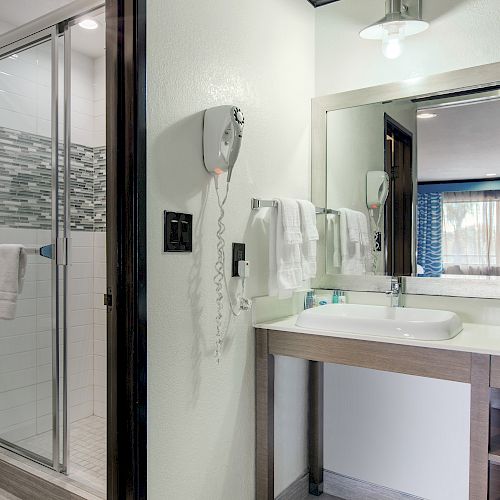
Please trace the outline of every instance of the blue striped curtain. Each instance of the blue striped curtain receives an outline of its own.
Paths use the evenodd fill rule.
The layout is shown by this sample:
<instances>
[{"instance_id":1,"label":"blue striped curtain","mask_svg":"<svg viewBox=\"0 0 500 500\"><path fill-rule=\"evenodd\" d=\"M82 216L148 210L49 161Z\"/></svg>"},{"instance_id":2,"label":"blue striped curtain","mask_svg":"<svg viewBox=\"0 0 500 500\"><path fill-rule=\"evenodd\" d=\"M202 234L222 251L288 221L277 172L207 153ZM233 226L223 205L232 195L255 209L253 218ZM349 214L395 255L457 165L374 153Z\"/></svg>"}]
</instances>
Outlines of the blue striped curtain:
<instances>
[{"instance_id":1,"label":"blue striped curtain","mask_svg":"<svg viewBox=\"0 0 500 500\"><path fill-rule=\"evenodd\" d=\"M443 268L442 255L442 227L443 197L442 193L418 193L417 221L417 264L424 268L417 274L427 277L439 277L442 273Z\"/></svg>"}]
</instances>

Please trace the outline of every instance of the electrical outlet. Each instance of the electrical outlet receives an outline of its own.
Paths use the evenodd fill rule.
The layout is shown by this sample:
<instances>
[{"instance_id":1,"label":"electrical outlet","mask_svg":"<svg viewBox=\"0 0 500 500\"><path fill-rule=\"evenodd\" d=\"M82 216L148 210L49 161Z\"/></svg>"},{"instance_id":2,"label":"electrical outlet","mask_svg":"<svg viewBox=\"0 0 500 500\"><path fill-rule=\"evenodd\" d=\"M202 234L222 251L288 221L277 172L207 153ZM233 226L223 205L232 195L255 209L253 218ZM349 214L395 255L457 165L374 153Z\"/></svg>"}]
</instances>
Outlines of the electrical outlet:
<instances>
[{"instance_id":1,"label":"electrical outlet","mask_svg":"<svg viewBox=\"0 0 500 500\"><path fill-rule=\"evenodd\" d=\"M238 262L246 260L245 257L245 244L241 243L232 243L232 277L236 277L239 276L238 271Z\"/></svg>"}]
</instances>

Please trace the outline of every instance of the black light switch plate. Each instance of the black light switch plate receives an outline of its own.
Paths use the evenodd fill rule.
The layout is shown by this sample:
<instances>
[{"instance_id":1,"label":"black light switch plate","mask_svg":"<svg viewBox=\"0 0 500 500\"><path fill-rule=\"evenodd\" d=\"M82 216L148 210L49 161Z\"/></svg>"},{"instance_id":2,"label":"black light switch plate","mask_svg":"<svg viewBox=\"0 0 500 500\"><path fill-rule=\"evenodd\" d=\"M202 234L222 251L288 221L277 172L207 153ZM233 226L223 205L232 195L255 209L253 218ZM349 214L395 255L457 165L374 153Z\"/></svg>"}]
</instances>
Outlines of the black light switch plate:
<instances>
[{"instance_id":1,"label":"black light switch plate","mask_svg":"<svg viewBox=\"0 0 500 500\"><path fill-rule=\"evenodd\" d=\"M164 211L164 252L192 252L192 214L178 213L174 212Z\"/></svg>"},{"instance_id":2,"label":"black light switch plate","mask_svg":"<svg viewBox=\"0 0 500 500\"><path fill-rule=\"evenodd\" d=\"M245 244L241 243L232 243L232 277L238 276L238 262L245 259Z\"/></svg>"}]
</instances>

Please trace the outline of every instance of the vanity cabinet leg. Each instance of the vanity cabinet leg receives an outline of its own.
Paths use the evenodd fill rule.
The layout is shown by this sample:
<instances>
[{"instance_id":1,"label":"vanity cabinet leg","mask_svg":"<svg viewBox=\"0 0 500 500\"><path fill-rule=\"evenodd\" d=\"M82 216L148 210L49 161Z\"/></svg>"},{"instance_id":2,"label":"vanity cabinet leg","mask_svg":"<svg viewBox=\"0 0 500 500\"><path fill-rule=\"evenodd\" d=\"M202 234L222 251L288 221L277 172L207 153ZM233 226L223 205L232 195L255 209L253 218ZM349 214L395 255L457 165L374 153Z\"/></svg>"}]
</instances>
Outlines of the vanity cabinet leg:
<instances>
[{"instance_id":1,"label":"vanity cabinet leg","mask_svg":"<svg viewBox=\"0 0 500 500\"><path fill-rule=\"evenodd\" d=\"M268 345L268 331L256 329L255 361L256 379L255 391L256 421L256 500L274 500L274 375L275 369L273 356L269 354Z\"/></svg>"},{"instance_id":2,"label":"vanity cabinet leg","mask_svg":"<svg viewBox=\"0 0 500 500\"><path fill-rule=\"evenodd\" d=\"M489 431L489 389L490 355L485 355L472 353L471 368L471 399L470 422L470 465L469 488L469 500L486 500L488 497L488 465Z\"/></svg>"},{"instance_id":3,"label":"vanity cabinet leg","mask_svg":"<svg viewBox=\"0 0 500 500\"><path fill-rule=\"evenodd\" d=\"M324 364L321 362L309 361L309 379L308 390L309 394L308 403L308 449L309 471L309 491L311 495L320 496L323 492L323 433L324 399Z\"/></svg>"}]
</instances>

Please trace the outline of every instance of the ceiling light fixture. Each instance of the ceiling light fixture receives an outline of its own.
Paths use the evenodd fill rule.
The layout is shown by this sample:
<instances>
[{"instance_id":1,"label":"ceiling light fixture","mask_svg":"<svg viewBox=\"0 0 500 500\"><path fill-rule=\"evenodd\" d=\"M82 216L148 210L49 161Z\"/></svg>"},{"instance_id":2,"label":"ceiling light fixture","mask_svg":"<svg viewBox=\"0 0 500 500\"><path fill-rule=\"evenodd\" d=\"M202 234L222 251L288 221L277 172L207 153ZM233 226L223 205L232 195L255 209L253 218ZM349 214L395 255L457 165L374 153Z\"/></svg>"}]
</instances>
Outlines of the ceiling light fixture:
<instances>
[{"instance_id":1,"label":"ceiling light fixture","mask_svg":"<svg viewBox=\"0 0 500 500\"><path fill-rule=\"evenodd\" d=\"M485 173L486 177L495 177L498 175L495 173L486 173L486 175Z\"/></svg>"},{"instance_id":2,"label":"ceiling light fixture","mask_svg":"<svg viewBox=\"0 0 500 500\"><path fill-rule=\"evenodd\" d=\"M95 20L91 19L85 19L78 23L78 24L81 28L89 30L94 30L98 28L98 24Z\"/></svg>"},{"instance_id":3,"label":"ceiling light fixture","mask_svg":"<svg viewBox=\"0 0 500 500\"><path fill-rule=\"evenodd\" d=\"M427 112L417 113L417 118L422 119L430 119L434 118L438 116L436 113Z\"/></svg>"},{"instance_id":4,"label":"ceiling light fixture","mask_svg":"<svg viewBox=\"0 0 500 500\"><path fill-rule=\"evenodd\" d=\"M421 19L421 14L422 8L421 4L422 0L404 0L405 4L400 0L386 0L386 15L378 21L362 30L359 35L362 39L377 40L382 40L382 51L385 57L392 59L398 58L402 53L403 49L402 42L406 37L418 34L428 29L429 23Z\"/></svg>"}]
</instances>

